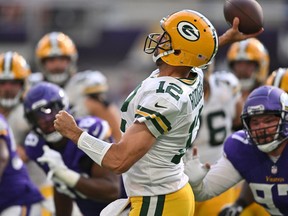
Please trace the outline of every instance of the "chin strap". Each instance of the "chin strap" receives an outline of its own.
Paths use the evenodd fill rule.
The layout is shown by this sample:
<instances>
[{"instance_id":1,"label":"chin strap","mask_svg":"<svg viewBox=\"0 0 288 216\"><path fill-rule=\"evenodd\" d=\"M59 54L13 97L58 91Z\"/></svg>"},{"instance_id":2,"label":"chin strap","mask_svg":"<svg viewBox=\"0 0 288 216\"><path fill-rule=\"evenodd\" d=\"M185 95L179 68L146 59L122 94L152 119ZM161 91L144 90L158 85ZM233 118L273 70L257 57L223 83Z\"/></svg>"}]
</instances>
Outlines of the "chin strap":
<instances>
[{"instance_id":1,"label":"chin strap","mask_svg":"<svg viewBox=\"0 0 288 216\"><path fill-rule=\"evenodd\" d=\"M166 51L156 56L153 55L153 61L155 62L160 58L164 56L166 56L175 52L175 50L168 50L170 51Z\"/></svg>"}]
</instances>

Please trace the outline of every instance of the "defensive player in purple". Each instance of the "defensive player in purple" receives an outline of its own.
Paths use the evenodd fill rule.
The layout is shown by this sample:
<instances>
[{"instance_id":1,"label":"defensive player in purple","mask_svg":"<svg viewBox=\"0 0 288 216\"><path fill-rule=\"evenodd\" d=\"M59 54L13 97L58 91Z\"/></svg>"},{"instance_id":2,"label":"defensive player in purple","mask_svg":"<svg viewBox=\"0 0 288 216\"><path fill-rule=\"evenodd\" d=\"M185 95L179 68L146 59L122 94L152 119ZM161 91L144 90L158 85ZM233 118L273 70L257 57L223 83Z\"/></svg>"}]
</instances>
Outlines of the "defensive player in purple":
<instances>
[{"instance_id":1,"label":"defensive player in purple","mask_svg":"<svg viewBox=\"0 0 288 216\"><path fill-rule=\"evenodd\" d=\"M16 152L16 146L12 132L8 125L6 120L2 114L0 114L0 216L39 216L41 213L41 202L43 198L37 188L32 182L29 177L27 170L23 162L19 157Z\"/></svg>"},{"instance_id":2,"label":"defensive player in purple","mask_svg":"<svg viewBox=\"0 0 288 216\"><path fill-rule=\"evenodd\" d=\"M54 128L53 123L56 114L63 109L68 111L68 100L64 93L63 89L54 84L46 82L40 82L30 89L24 99L24 105L26 118L33 127L33 131L28 134L25 141L25 147L29 158L35 160L54 182L54 198L56 209L56 215L67 216L71 216L72 208L72 201L75 200L81 212L85 216L99 215L101 210L110 202L120 197L121 191L121 185L120 176L114 174L106 169L102 168L94 162L70 140L61 136ZM78 126L82 128L93 136L105 140L112 141L111 132L110 128L107 122L95 117L84 117L77 120Z\"/></svg>"},{"instance_id":3,"label":"defensive player in purple","mask_svg":"<svg viewBox=\"0 0 288 216\"><path fill-rule=\"evenodd\" d=\"M200 166L198 162L198 179L195 177L197 166L197 154L194 150L194 158L187 165L189 176L194 175L190 180L194 190L196 200L206 200L215 196L223 192L243 179L245 179L251 190L255 201L261 205L272 215L288 215L288 174L287 170L288 158L288 94L276 87L268 86L262 86L251 92L245 103L241 118L244 126L244 130L237 131L227 138L224 144L224 155L208 172L205 177L208 166Z\"/></svg>"}]
</instances>

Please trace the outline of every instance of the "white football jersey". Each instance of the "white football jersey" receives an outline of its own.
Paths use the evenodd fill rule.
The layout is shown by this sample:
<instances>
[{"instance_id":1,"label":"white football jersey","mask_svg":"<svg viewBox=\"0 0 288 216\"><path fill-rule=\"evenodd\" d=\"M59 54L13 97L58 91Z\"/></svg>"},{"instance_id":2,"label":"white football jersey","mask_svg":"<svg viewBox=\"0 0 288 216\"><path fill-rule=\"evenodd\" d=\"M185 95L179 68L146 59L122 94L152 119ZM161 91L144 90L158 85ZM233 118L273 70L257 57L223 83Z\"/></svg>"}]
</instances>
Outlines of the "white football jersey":
<instances>
[{"instance_id":1,"label":"white football jersey","mask_svg":"<svg viewBox=\"0 0 288 216\"><path fill-rule=\"evenodd\" d=\"M240 89L240 85L237 77L233 74L229 72L223 71L219 71L211 74L209 78L210 92L209 98L205 102L202 112L200 120L200 129L196 139L193 144L193 145L197 146L200 157L201 162L206 163L204 162L214 163L221 157L222 153L223 143L225 139L232 131L232 124L236 114L236 105L237 101L241 95Z\"/></svg>"},{"instance_id":2,"label":"white football jersey","mask_svg":"<svg viewBox=\"0 0 288 216\"><path fill-rule=\"evenodd\" d=\"M84 89L88 87L89 86L94 86L100 88L102 87L100 86L108 86L106 77L100 72L98 71L94 71L86 70L88 71L79 72L73 75L65 86L65 91L69 99L69 103L73 108L73 116L76 117L80 117L87 116L88 114L87 108L84 104L85 95L84 94Z\"/></svg>"},{"instance_id":3,"label":"white football jersey","mask_svg":"<svg viewBox=\"0 0 288 216\"><path fill-rule=\"evenodd\" d=\"M79 72L73 75L68 81L64 87L65 93L66 93L69 100L69 103L72 108L72 112L74 117L80 117L87 116L88 112L84 104L84 91L85 87L92 86L94 86L100 88L103 86L108 86L107 82L107 78L102 73L98 71L87 70L85 71ZM30 85L34 85L39 82L44 81L44 78L43 73L39 72L35 72L37 73L32 73L29 77L28 81Z\"/></svg>"},{"instance_id":4,"label":"white football jersey","mask_svg":"<svg viewBox=\"0 0 288 216\"><path fill-rule=\"evenodd\" d=\"M188 181L188 177L183 173L184 168L183 164L182 157L195 138L199 127L199 117L204 103L203 92L203 72L198 69L190 73L195 77L188 79L180 79L167 76L158 77L158 71L154 71L151 76L144 80L127 98L121 107L122 117L121 129L123 132L136 121L145 123L147 127L150 131L157 139L152 148L123 175L124 182L126 190L128 196L151 196L171 193L181 189Z\"/></svg>"}]
</instances>

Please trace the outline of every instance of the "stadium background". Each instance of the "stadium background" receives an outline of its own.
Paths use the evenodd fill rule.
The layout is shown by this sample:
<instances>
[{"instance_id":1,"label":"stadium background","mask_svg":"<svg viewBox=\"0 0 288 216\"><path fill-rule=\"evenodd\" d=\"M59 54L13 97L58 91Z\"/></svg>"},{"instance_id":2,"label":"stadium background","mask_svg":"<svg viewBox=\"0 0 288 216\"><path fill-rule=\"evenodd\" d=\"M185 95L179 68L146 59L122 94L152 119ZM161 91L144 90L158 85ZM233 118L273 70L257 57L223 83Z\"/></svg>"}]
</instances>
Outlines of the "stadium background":
<instances>
[{"instance_id":1,"label":"stadium background","mask_svg":"<svg viewBox=\"0 0 288 216\"><path fill-rule=\"evenodd\" d=\"M151 32L159 32L159 22L162 17L175 11L188 8L199 11L212 21L220 35L228 28L223 15L223 0L140 0L31 0L27 1L15 0L0 0L0 52L11 50L17 51L27 59L33 71L37 70L34 55L34 49L39 39L46 33L53 31L61 31L68 35L74 40L79 52L78 71L90 69L102 71L108 78L111 100L120 103L136 85L155 68L150 55L146 55L143 51L143 45L147 34ZM267 48L271 57L270 72L279 67L288 67L288 1L280 0L258 0L264 10L264 33L258 37ZM220 50L216 58L216 69L227 69L225 58L228 46Z\"/></svg>"}]
</instances>

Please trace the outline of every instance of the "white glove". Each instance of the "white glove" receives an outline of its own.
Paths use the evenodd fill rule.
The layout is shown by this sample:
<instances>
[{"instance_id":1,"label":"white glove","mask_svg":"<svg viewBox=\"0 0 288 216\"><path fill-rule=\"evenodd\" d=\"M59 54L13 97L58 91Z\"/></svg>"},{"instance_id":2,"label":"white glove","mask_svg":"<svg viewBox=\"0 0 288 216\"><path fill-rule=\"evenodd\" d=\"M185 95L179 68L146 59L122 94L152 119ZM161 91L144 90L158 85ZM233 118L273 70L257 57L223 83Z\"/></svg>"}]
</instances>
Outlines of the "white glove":
<instances>
[{"instance_id":1,"label":"white glove","mask_svg":"<svg viewBox=\"0 0 288 216\"><path fill-rule=\"evenodd\" d=\"M72 170L68 169L66 165L64 163L60 153L59 152L49 148L46 144L43 147L44 154L36 160L41 163L47 163L48 166L50 170L48 174L48 178L50 178L55 175L57 177L70 187L74 187L78 181L80 177L80 174Z\"/></svg>"},{"instance_id":2,"label":"white glove","mask_svg":"<svg viewBox=\"0 0 288 216\"><path fill-rule=\"evenodd\" d=\"M184 170L185 174L189 177L189 182L192 187L194 186L198 186L202 181L208 172L210 168L210 165L208 164L202 164L199 159L199 157L197 154L197 149L194 147L193 146L192 153L193 154L188 154L185 161L184 162Z\"/></svg>"}]
</instances>

